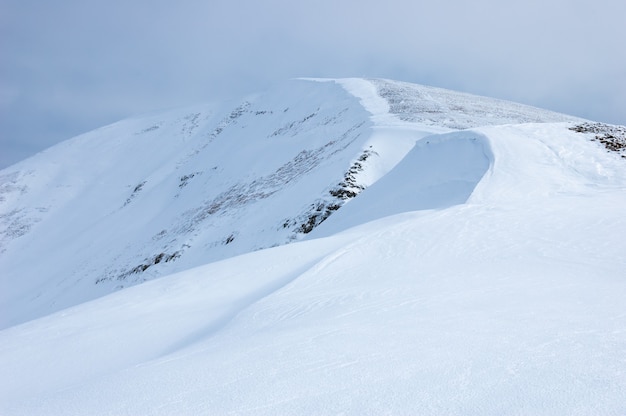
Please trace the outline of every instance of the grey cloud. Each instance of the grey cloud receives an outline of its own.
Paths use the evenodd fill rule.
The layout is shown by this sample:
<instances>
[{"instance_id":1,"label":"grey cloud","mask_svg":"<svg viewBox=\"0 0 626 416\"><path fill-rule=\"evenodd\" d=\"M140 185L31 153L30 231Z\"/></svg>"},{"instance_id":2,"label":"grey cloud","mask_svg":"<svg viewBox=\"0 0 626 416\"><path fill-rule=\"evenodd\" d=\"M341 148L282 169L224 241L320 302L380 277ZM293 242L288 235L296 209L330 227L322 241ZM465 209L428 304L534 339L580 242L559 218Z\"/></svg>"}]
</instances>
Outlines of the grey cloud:
<instances>
[{"instance_id":1,"label":"grey cloud","mask_svg":"<svg viewBox=\"0 0 626 416\"><path fill-rule=\"evenodd\" d=\"M626 58L622 52L624 40L622 19L626 9L622 2L565 0L516 2L443 0L435 3L393 0L386 2L362 0L299 2L281 0L181 1L95 1L61 0L56 2L0 0L0 75L0 142L2 167L62 139L129 115L162 108L235 97L262 89L287 78L303 76L367 76L393 78L514 100L605 122L626 124Z\"/></svg>"}]
</instances>

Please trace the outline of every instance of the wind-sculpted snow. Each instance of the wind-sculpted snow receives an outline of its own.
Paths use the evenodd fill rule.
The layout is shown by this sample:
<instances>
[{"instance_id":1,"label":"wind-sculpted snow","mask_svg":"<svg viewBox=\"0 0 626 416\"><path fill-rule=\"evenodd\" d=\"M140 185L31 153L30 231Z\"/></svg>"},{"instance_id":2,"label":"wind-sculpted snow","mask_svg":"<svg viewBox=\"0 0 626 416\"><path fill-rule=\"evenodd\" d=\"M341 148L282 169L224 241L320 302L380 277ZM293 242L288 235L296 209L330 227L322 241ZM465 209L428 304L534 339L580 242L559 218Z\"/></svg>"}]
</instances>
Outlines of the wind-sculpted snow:
<instances>
[{"instance_id":1,"label":"wind-sculpted snow","mask_svg":"<svg viewBox=\"0 0 626 416\"><path fill-rule=\"evenodd\" d=\"M388 174L363 192L361 196L331 218L314 232L313 237L328 236L355 226L396 214L413 211L446 208L466 202L483 176L492 165L493 157L491 153L489 141L483 134L471 131L465 131L440 135L428 136L420 140L412 151Z\"/></svg>"},{"instance_id":2,"label":"wind-sculpted snow","mask_svg":"<svg viewBox=\"0 0 626 416\"><path fill-rule=\"evenodd\" d=\"M624 414L626 399L626 316L623 312L626 186L622 128L581 121L552 123L570 118L516 104L385 80L344 79L288 82L266 94L221 106L209 105L126 120L74 138L0 173L0 343L0 411L1 415L63 414L488 414Z\"/></svg>"},{"instance_id":3,"label":"wind-sculpted snow","mask_svg":"<svg viewBox=\"0 0 626 416\"><path fill-rule=\"evenodd\" d=\"M545 414L618 415L623 413L626 394L624 279L626 176L623 159L562 123L495 126L427 137L389 174L355 198L318 228L320 232L347 213L370 209L369 214L394 214L383 218L365 215L362 221L379 218L338 234L230 258L134 287L0 332L0 370L11 377L0 378L0 408L5 415L65 414L250 414ZM375 197L390 199L372 207L362 202Z\"/></svg>"},{"instance_id":4,"label":"wind-sculpted snow","mask_svg":"<svg viewBox=\"0 0 626 416\"><path fill-rule=\"evenodd\" d=\"M122 121L72 139L2 172L0 179L0 273L7 283L16 275L24 285L12 285L3 293L2 304L13 305L3 317L2 326L21 321L163 275L224 258L301 239L349 205L353 199L393 169L421 138L456 128L514 122L563 120L568 117L528 107L449 91L386 80L345 79L288 82L263 95L223 105L204 105ZM471 179L411 187L393 197L382 196L362 209L349 209L338 218L348 218L345 224L356 224L358 218L375 218L404 209L436 208L465 202L483 171L479 168ZM429 154L422 145L415 149L416 163L423 167L424 176L447 167L428 162ZM444 156L480 163L471 151L468 155L452 152ZM384 183L404 183L405 177L397 173ZM442 197L438 206L433 205L436 193ZM384 206L377 215L372 214L374 206ZM26 293L30 302L17 302Z\"/></svg>"}]
</instances>

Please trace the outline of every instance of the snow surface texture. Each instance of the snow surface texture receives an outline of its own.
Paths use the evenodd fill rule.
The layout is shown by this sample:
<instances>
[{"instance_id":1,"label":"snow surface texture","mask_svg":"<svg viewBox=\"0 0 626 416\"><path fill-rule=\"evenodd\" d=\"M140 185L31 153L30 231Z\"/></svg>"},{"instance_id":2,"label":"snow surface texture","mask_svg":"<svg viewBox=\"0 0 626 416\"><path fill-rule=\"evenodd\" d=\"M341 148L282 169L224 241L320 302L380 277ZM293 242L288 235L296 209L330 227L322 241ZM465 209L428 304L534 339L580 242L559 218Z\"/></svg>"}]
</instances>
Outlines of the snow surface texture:
<instances>
[{"instance_id":1,"label":"snow surface texture","mask_svg":"<svg viewBox=\"0 0 626 416\"><path fill-rule=\"evenodd\" d=\"M222 106L208 105L125 120L69 140L0 173L0 306L5 312L0 317L0 328L16 324L158 277L236 255L301 239L363 190L388 173L411 150L417 140L434 132L450 131L447 124L488 125L494 122L515 122L521 117L548 121L572 119L561 115L517 104L477 97L481 105L473 109L469 95L390 81L349 79L333 81L294 80L279 86L265 94ZM380 96L382 89L392 102L405 102L404 111L412 104L415 112L452 105L455 95L463 105L431 115L429 126L403 121L388 111L396 107ZM469 195L471 184L454 200L459 204Z\"/></svg>"},{"instance_id":2,"label":"snow surface texture","mask_svg":"<svg viewBox=\"0 0 626 416\"><path fill-rule=\"evenodd\" d=\"M509 103L462 94L385 80L348 79L329 82L297 80L227 111L205 109L190 117L187 112L126 121L72 140L2 172L3 223L1 269L4 329L0 334L0 414L256 414L625 414L626 408L626 318L623 296L626 291L626 217L626 164L619 150L611 150L598 136L619 136L620 126L601 132L578 119ZM100 297L135 275L157 277L180 269L174 274ZM121 280L99 276L109 263L123 271L135 264L144 269ZM333 204L338 205L324 221L315 216ZM306 241L250 252L263 247L301 239ZM311 233L300 233L313 216ZM167 237L151 239L160 228ZM222 235L224 244L210 244Z\"/></svg>"}]
</instances>

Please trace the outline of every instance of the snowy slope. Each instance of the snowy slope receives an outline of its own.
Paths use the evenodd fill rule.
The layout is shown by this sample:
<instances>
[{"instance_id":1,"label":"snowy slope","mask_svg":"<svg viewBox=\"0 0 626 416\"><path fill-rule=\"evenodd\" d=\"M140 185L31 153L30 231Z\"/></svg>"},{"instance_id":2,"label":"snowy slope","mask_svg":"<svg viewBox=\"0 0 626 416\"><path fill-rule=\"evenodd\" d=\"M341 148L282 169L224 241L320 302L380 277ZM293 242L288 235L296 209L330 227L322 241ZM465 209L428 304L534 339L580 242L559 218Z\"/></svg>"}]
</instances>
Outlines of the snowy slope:
<instances>
[{"instance_id":1,"label":"snowy slope","mask_svg":"<svg viewBox=\"0 0 626 416\"><path fill-rule=\"evenodd\" d=\"M0 332L1 412L8 415L149 414L354 414L547 414L618 415L626 412L626 319L623 296L626 291L626 217L626 161L617 152L609 151L590 133L577 132L570 122L478 127L424 137L393 170L311 232L309 240L234 257L139 285Z\"/></svg>"},{"instance_id":2,"label":"snowy slope","mask_svg":"<svg viewBox=\"0 0 626 416\"><path fill-rule=\"evenodd\" d=\"M525 121L565 121L573 118L513 103L386 80L345 79L341 80L295 80L235 104L208 105L128 119L75 138L0 172L0 308L4 311L0 318L0 328L39 317L134 284L224 258L297 240L305 235L358 194L390 171L422 137L461 128ZM455 200L462 203L467 196L461 193ZM425 115L411 118L407 114Z\"/></svg>"},{"instance_id":3,"label":"snowy slope","mask_svg":"<svg viewBox=\"0 0 626 416\"><path fill-rule=\"evenodd\" d=\"M3 302L11 313L2 317L3 326L42 315L148 279L252 250L284 243L297 238L299 229L319 204L344 203L328 193L338 188L350 167L368 148L369 115L351 95L335 84L297 81L279 87L267 94L224 109L207 106L123 121L73 139L3 172L2 213L3 227L0 267L4 281Z\"/></svg>"}]
</instances>

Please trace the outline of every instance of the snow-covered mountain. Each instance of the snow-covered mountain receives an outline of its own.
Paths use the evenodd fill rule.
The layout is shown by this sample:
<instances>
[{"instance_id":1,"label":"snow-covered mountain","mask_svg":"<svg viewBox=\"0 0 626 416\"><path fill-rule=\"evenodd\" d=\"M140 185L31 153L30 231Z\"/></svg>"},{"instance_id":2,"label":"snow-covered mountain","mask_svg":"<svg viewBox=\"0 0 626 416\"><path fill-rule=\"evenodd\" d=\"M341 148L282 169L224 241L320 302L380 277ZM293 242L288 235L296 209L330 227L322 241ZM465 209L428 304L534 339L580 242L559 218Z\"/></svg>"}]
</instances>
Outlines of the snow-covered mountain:
<instances>
[{"instance_id":1,"label":"snow-covered mountain","mask_svg":"<svg viewBox=\"0 0 626 416\"><path fill-rule=\"evenodd\" d=\"M599 124L510 102L388 80L343 79L337 80L304 79L291 81L242 102L202 106L126 120L72 139L0 172L0 258L1 304L0 361L2 414L452 414L551 413L620 414L626 410L626 315L622 306L626 285L626 218L626 128Z\"/></svg>"},{"instance_id":2,"label":"snow-covered mountain","mask_svg":"<svg viewBox=\"0 0 626 416\"><path fill-rule=\"evenodd\" d=\"M420 138L433 133L492 124L569 120L564 116L515 104L414 85L378 80L344 80L334 81L296 80L277 87L269 93L224 106L205 106L122 121L70 140L2 172L0 179L1 214L0 265L6 283L1 302L9 312L2 316L2 327L50 313L130 285L220 259L297 240L394 167Z\"/></svg>"}]
</instances>

